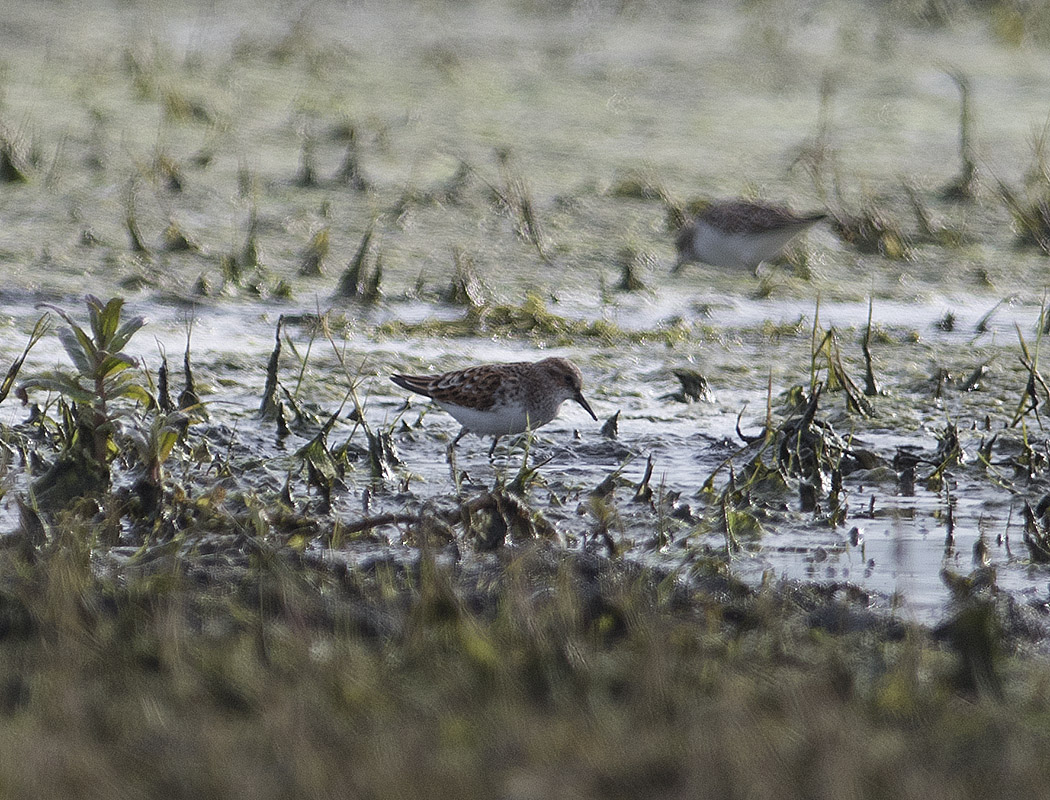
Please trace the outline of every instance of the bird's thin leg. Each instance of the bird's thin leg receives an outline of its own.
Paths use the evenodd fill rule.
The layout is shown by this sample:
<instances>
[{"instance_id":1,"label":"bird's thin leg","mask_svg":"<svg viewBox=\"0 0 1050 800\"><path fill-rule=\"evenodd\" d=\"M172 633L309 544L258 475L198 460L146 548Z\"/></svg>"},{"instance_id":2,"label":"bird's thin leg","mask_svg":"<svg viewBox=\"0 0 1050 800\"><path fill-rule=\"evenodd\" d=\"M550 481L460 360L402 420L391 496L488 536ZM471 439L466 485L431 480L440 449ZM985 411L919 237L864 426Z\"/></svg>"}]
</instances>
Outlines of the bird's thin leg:
<instances>
[{"instance_id":1,"label":"bird's thin leg","mask_svg":"<svg viewBox=\"0 0 1050 800\"><path fill-rule=\"evenodd\" d=\"M449 446L451 448L455 448L456 445L468 432L467 428L464 426Z\"/></svg>"},{"instance_id":2,"label":"bird's thin leg","mask_svg":"<svg viewBox=\"0 0 1050 800\"><path fill-rule=\"evenodd\" d=\"M493 458L495 449L496 449L496 445L500 437L500 436L496 435L498 436L494 436L493 442L489 452L489 457L490 461Z\"/></svg>"}]
</instances>

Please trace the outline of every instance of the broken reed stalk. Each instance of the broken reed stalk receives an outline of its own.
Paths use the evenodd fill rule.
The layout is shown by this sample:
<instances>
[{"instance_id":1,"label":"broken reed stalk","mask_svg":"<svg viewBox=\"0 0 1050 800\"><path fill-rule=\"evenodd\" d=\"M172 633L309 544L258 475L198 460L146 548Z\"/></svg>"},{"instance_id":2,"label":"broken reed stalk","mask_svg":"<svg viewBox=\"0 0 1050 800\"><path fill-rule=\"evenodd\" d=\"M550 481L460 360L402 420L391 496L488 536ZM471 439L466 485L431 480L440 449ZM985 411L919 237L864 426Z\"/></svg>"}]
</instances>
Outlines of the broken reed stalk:
<instances>
[{"instance_id":1,"label":"broken reed stalk","mask_svg":"<svg viewBox=\"0 0 1050 800\"><path fill-rule=\"evenodd\" d=\"M919 230L920 239L931 241L936 238L935 230L926 206L922 201L916 189L911 183L904 181L903 187L915 215Z\"/></svg>"},{"instance_id":2,"label":"broken reed stalk","mask_svg":"<svg viewBox=\"0 0 1050 800\"><path fill-rule=\"evenodd\" d=\"M360 533L387 525L397 525L417 523L421 520L421 514L391 512L368 518L364 518L351 523L340 522L340 532L344 534L351 534Z\"/></svg>"},{"instance_id":3,"label":"broken reed stalk","mask_svg":"<svg viewBox=\"0 0 1050 800\"><path fill-rule=\"evenodd\" d=\"M362 300L365 305L374 305L379 302L382 296L381 286L383 275L383 262L381 251L376 258L373 271L366 284Z\"/></svg>"},{"instance_id":4,"label":"broken reed stalk","mask_svg":"<svg viewBox=\"0 0 1050 800\"><path fill-rule=\"evenodd\" d=\"M773 431L772 427L771 414L767 413L766 426L761 434L754 436L748 435L743 433L740 427L742 416L747 407L746 401L738 413L735 427L738 437L747 444L751 444L764 439L771 435ZM767 412L770 410L767 403Z\"/></svg>"},{"instance_id":5,"label":"broken reed stalk","mask_svg":"<svg viewBox=\"0 0 1050 800\"><path fill-rule=\"evenodd\" d=\"M767 381L766 414L765 419L765 436L768 438L772 436L773 427L772 396L772 388L773 382L772 369L769 370Z\"/></svg>"},{"instance_id":6,"label":"broken reed stalk","mask_svg":"<svg viewBox=\"0 0 1050 800\"><path fill-rule=\"evenodd\" d=\"M945 503L945 525L946 529L945 546L945 557L949 555L954 547L955 541L955 512L956 500L951 496L950 482L945 481L943 487Z\"/></svg>"},{"instance_id":7,"label":"broken reed stalk","mask_svg":"<svg viewBox=\"0 0 1050 800\"><path fill-rule=\"evenodd\" d=\"M977 170L973 137L974 122L971 96L970 81L960 72L952 70L947 73L960 91L959 145L961 164L960 174L942 190L942 196L947 199L960 200L972 200L976 194Z\"/></svg>"},{"instance_id":8,"label":"broken reed stalk","mask_svg":"<svg viewBox=\"0 0 1050 800\"><path fill-rule=\"evenodd\" d=\"M822 77L820 91L820 102L815 135L803 142L788 169L794 170L795 166L800 166L809 174L822 207L828 207L828 193L825 176L826 169L830 162L833 166L834 151L830 143L832 112L832 104L835 87L831 72L826 70Z\"/></svg>"},{"instance_id":9,"label":"broken reed stalk","mask_svg":"<svg viewBox=\"0 0 1050 800\"><path fill-rule=\"evenodd\" d=\"M538 482L539 469L548 463L554 457L552 456L539 463L533 463L530 467L529 460L535 438L535 433L532 429L528 429L523 437L523 457L519 470L507 488L509 492L525 497L533 484Z\"/></svg>"},{"instance_id":10,"label":"broken reed stalk","mask_svg":"<svg viewBox=\"0 0 1050 800\"><path fill-rule=\"evenodd\" d=\"M257 205L253 202L250 209L247 227L245 244L242 250L239 262L240 266L249 267L255 267L259 266L259 251L257 243L258 217Z\"/></svg>"},{"instance_id":11,"label":"broken reed stalk","mask_svg":"<svg viewBox=\"0 0 1050 800\"><path fill-rule=\"evenodd\" d=\"M144 243L138 225L135 206L136 185L134 179L129 182L125 195L125 226L129 236L132 251L145 255L149 255L149 249Z\"/></svg>"},{"instance_id":12,"label":"broken reed stalk","mask_svg":"<svg viewBox=\"0 0 1050 800\"><path fill-rule=\"evenodd\" d=\"M635 493L631 502L636 503L652 504L653 491L650 485L654 464L651 452L648 456L645 470L642 478L636 487Z\"/></svg>"},{"instance_id":13,"label":"broken reed stalk","mask_svg":"<svg viewBox=\"0 0 1050 800\"><path fill-rule=\"evenodd\" d=\"M1018 295L1011 295L1001 299L987 312L978 320L974 327L975 332L979 334L988 332L990 321L1002 306L1012 302ZM1043 327L1045 333L1045 323ZM1050 319L1044 321L1050 321Z\"/></svg>"},{"instance_id":14,"label":"broken reed stalk","mask_svg":"<svg viewBox=\"0 0 1050 800\"><path fill-rule=\"evenodd\" d=\"M811 358L811 387L816 384L817 362L818 357L823 356L827 362L826 370L827 372L826 383L828 390L840 389L846 394L847 410L858 412L869 417L875 412L846 370L842 362L834 328L828 328L818 345L813 346ZM813 340L815 342L817 328L815 324Z\"/></svg>"},{"instance_id":15,"label":"broken reed stalk","mask_svg":"<svg viewBox=\"0 0 1050 800\"><path fill-rule=\"evenodd\" d=\"M178 410L188 410L203 418L207 418L207 413L202 404L195 388L195 382L192 371L190 359L191 337L193 321L191 319L187 326L186 345L184 353L184 376L185 386L178 399Z\"/></svg>"},{"instance_id":16,"label":"broken reed stalk","mask_svg":"<svg viewBox=\"0 0 1050 800\"><path fill-rule=\"evenodd\" d=\"M311 188L317 186L316 171L314 166L313 149L313 141L312 137L308 135L304 135L301 147L298 171L295 180L295 184L301 188Z\"/></svg>"},{"instance_id":17,"label":"broken reed stalk","mask_svg":"<svg viewBox=\"0 0 1050 800\"><path fill-rule=\"evenodd\" d=\"M810 375L810 394L812 395L817 384L817 366L816 364L819 351L817 344L817 339L819 327L819 316L821 297L819 290L815 302L814 317L811 332L811 352Z\"/></svg>"},{"instance_id":18,"label":"broken reed stalk","mask_svg":"<svg viewBox=\"0 0 1050 800\"><path fill-rule=\"evenodd\" d=\"M870 347L872 325L873 307L873 296L869 294L869 304L866 328L865 333L862 339L862 351L865 361L865 385L864 394L869 397L873 397L879 395L879 390L874 373Z\"/></svg>"},{"instance_id":19,"label":"broken reed stalk","mask_svg":"<svg viewBox=\"0 0 1050 800\"><path fill-rule=\"evenodd\" d=\"M327 324L321 327L321 331L331 346L336 359L348 381L349 386L343 404L348 399L352 401L354 408L353 417L356 425L360 425L368 439L370 458L374 465L377 459L382 462L392 460L400 464L393 449L389 430L381 435L373 434L364 414L364 405L356 392L368 359L363 359L355 371L351 371L346 361L345 349L348 343L344 333L343 350L337 345ZM379 445L380 453L374 452Z\"/></svg>"},{"instance_id":20,"label":"broken reed stalk","mask_svg":"<svg viewBox=\"0 0 1050 800\"><path fill-rule=\"evenodd\" d=\"M268 361L265 386L263 392L263 398L260 405L259 412L260 417L267 419L272 419L280 414L280 404L277 394L278 380L277 376L279 359L281 348L281 330L284 320L284 315L280 315L278 320L275 333L275 344Z\"/></svg>"},{"instance_id":21,"label":"broken reed stalk","mask_svg":"<svg viewBox=\"0 0 1050 800\"><path fill-rule=\"evenodd\" d=\"M455 447L450 442L446 449L446 457L450 471L450 475L457 499L462 497L462 483L463 473L458 470Z\"/></svg>"},{"instance_id":22,"label":"broken reed stalk","mask_svg":"<svg viewBox=\"0 0 1050 800\"><path fill-rule=\"evenodd\" d=\"M998 187L1000 196L1007 208L1017 228L1018 241L1037 246L1045 253L1050 254L1050 199L1046 194L1047 187L1043 186L1043 195L1027 207L1005 183L999 180ZM1047 180L1046 173L1042 173L1043 180Z\"/></svg>"},{"instance_id":23,"label":"broken reed stalk","mask_svg":"<svg viewBox=\"0 0 1050 800\"><path fill-rule=\"evenodd\" d=\"M164 233L164 250L170 252L197 252L201 249L198 244L189 238L174 219L170 219L169 224Z\"/></svg>"},{"instance_id":24,"label":"broken reed stalk","mask_svg":"<svg viewBox=\"0 0 1050 800\"><path fill-rule=\"evenodd\" d=\"M328 319L327 312L323 314L318 313L318 320L317 324L311 327L305 353L300 360L300 367L292 396L293 400L298 400L311 352L319 330L328 330ZM298 354L297 348L295 353Z\"/></svg>"},{"instance_id":25,"label":"broken reed stalk","mask_svg":"<svg viewBox=\"0 0 1050 800\"><path fill-rule=\"evenodd\" d=\"M1045 525L1045 516L1042 521L1044 524L1040 525L1040 521L1026 499L1023 508L1024 525L1023 530L1023 541L1028 549L1032 561L1036 563L1050 563L1050 534Z\"/></svg>"},{"instance_id":26,"label":"broken reed stalk","mask_svg":"<svg viewBox=\"0 0 1050 800\"><path fill-rule=\"evenodd\" d=\"M158 371L158 406L166 413L170 413L176 409L170 395L168 374L169 374L166 358L162 348L161 359L161 364Z\"/></svg>"},{"instance_id":27,"label":"broken reed stalk","mask_svg":"<svg viewBox=\"0 0 1050 800\"><path fill-rule=\"evenodd\" d=\"M365 287L365 262L373 234L375 223L374 219L365 232L354 256L341 276L337 291L338 296L352 299L361 297Z\"/></svg>"},{"instance_id":28,"label":"broken reed stalk","mask_svg":"<svg viewBox=\"0 0 1050 800\"><path fill-rule=\"evenodd\" d=\"M347 130L347 145L344 159L335 177L337 182L347 185L354 190L361 192L369 190L371 186L370 182L363 176L360 166L359 153L356 129L351 125Z\"/></svg>"},{"instance_id":29,"label":"broken reed stalk","mask_svg":"<svg viewBox=\"0 0 1050 800\"><path fill-rule=\"evenodd\" d=\"M1021 348L1021 354L1019 358L1022 364L1028 371L1028 378L1010 427L1014 427L1030 412L1035 411L1036 419L1042 430L1042 422L1038 412L1040 401L1037 391L1037 385L1042 388L1045 393L1050 397L1050 389L1038 371L1038 357L1044 326L1044 316L1048 312L1045 302L1041 311L1034 356L1029 351L1019 326L1015 324Z\"/></svg>"},{"instance_id":30,"label":"broken reed stalk","mask_svg":"<svg viewBox=\"0 0 1050 800\"><path fill-rule=\"evenodd\" d=\"M0 403L8 396L21 369L30 351L40 339L50 331L51 326L50 322L51 318L50 314L45 313L36 321L21 355L13 361L0 385Z\"/></svg>"},{"instance_id":31,"label":"broken reed stalk","mask_svg":"<svg viewBox=\"0 0 1050 800\"><path fill-rule=\"evenodd\" d=\"M454 275L442 299L446 303L465 306L472 311L478 311L487 304L487 291L477 272L473 258L457 245L452 245L451 252L454 268Z\"/></svg>"},{"instance_id":32,"label":"broken reed stalk","mask_svg":"<svg viewBox=\"0 0 1050 800\"><path fill-rule=\"evenodd\" d=\"M20 144L17 136L4 129L0 129L0 183L27 183L29 179L29 159L26 155L25 150Z\"/></svg>"},{"instance_id":33,"label":"broken reed stalk","mask_svg":"<svg viewBox=\"0 0 1050 800\"><path fill-rule=\"evenodd\" d=\"M320 277L323 273L323 265L329 253L330 245L330 230L328 226L324 226L313 235L309 244L303 254L299 274L305 277Z\"/></svg>"}]
</instances>

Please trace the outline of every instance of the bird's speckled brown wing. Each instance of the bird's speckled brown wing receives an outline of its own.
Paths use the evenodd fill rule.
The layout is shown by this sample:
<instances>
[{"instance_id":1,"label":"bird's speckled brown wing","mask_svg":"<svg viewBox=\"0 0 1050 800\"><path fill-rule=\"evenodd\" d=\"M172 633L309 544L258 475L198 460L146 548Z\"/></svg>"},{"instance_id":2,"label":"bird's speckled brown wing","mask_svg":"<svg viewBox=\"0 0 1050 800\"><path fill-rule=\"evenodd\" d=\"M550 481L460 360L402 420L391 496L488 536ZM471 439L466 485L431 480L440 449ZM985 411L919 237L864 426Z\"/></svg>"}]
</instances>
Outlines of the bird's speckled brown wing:
<instances>
[{"instance_id":1,"label":"bird's speckled brown wing","mask_svg":"<svg viewBox=\"0 0 1050 800\"><path fill-rule=\"evenodd\" d=\"M455 405L480 411L488 410L495 405L501 394L500 389L507 376L506 367L528 366L524 361L520 364L501 365L501 370L492 369L493 365L483 365L436 375L409 376L401 374L390 376L394 383L407 389L429 397L440 403Z\"/></svg>"},{"instance_id":2,"label":"bird's speckled brown wing","mask_svg":"<svg viewBox=\"0 0 1050 800\"><path fill-rule=\"evenodd\" d=\"M699 217L712 226L729 233L749 233L766 230L772 230L802 226L812 224L827 216L822 213L799 215L784 207L739 201L715 204Z\"/></svg>"}]
</instances>

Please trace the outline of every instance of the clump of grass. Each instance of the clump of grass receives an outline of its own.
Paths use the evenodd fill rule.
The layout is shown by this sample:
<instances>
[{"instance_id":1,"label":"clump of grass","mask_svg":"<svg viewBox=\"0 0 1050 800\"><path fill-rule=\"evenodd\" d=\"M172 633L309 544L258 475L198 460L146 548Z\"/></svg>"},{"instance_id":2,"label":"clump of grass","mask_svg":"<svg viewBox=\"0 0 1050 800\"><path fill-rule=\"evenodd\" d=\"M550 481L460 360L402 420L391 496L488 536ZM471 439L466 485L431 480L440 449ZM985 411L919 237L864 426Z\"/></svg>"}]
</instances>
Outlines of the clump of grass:
<instances>
[{"instance_id":1,"label":"clump of grass","mask_svg":"<svg viewBox=\"0 0 1050 800\"><path fill-rule=\"evenodd\" d=\"M435 195L441 202L451 205L458 205L462 203L466 192L470 185L473 174L471 167L465 162L461 161L454 173L440 185Z\"/></svg>"},{"instance_id":2,"label":"clump of grass","mask_svg":"<svg viewBox=\"0 0 1050 800\"><path fill-rule=\"evenodd\" d=\"M663 200L668 196L662 185L650 172L632 171L621 177L615 179L608 191L609 196L621 199L653 200L656 199Z\"/></svg>"},{"instance_id":3,"label":"clump of grass","mask_svg":"<svg viewBox=\"0 0 1050 800\"><path fill-rule=\"evenodd\" d=\"M928 207L912 184L904 183L904 189L916 218L920 240L951 248L959 247L968 242L970 238L961 229L933 221Z\"/></svg>"},{"instance_id":4,"label":"clump of grass","mask_svg":"<svg viewBox=\"0 0 1050 800\"><path fill-rule=\"evenodd\" d=\"M527 338L540 342L570 344L580 339L595 339L607 343L662 343L670 347L691 339L693 331L679 320L674 320L665 326L647 330L623 329L606 320L589 321L565 318L550 311L542 297L530 291L521 305L488 304L478 308L469 308L461 318L450 320L429 319L415 324L393 319L376 326L377 335L402 337L409 336L437 336L454 337L493 336Z\"/></svg>"},{"instance_id":5,"label":"clump of grass","mask_svg":"<svg viewBox=\"0 0 1050 800\"><path fill-rule=\"evenodd\" d=\"M453 305L461 306L478 311L484 307L487 302L488 292L479 275L472 257L457 246L453 246L451 252L454 268L454 272L449 285L441 298L443 302Z\"/></svg>"},{"instance_id":6,"label":"clump of grass","mask_svg":"<svg viewBox=\"0 0 1050 800\"><path fill-rule=\"evenodd\" d=\"M328 444L328 437L342 409L331 415L311 439L294 454L299 466L307 472L307 484L317 489L320 493L323 501L319 513L327 513L331 508L331 495L335 481L341 477L341 470L331 453Z\"/></svg>"},{"instance_id":7,"label":"clump of grass","mask_svg":"<svg viewBox=\"0 0 1050 800\"><path fill-rule=\"evenodd\" d=\"M374 305L379 302L382 296L383 266L382 252L376 256L374 267L367 282L362 296L362 300L365 305Z\"/></svg>"},{"instance_id":8,"label":"clump of grass","mask_svg":"<svg viewBox=\"0 0 1050 800\"><path fill-rule=\"evenodd\" d=\"M1019 245L1039 247L1045 253L1050 254L1050 168L1047 157L1047 146L1050 139L1050 118L1034 136L1032 141L1033 161L1027 172L1023 191L1016 191L1000 180L998 184L999 194L1013 220Z\"/></svg>"},{"instance_id":9,"label":"clump of grass","mask_svg":"<svg viewBox=\"0 0 1050 800\"><path fill-rule=\"evenodd\" d=\"M467 540L473 542L479 552L492 552L501 549L508 539L517 544L536 539L553 540L557 538L555 529L541 513L529 507L521 493L505 487L498 486L466 499L460 504L457 521L462 522Z\"/></svg>"},{"instance_id":10,"label":"clump of grass","mask_svg":"<svg viewBox=\"0 0 1050 800\"><path fill-rule=\"evenodd\" d=\"M1050 529L1045 508L1041 508L1041 514L1033 510L1029 502L1025 501L1023 508L1023 539L1032 562L1042 564L1050 563Z\"/></svg>"},{"instance_id":11,"label":"clump of grass","mask_svg":"<svg viewBox=\"0 0 1050 800\"><path fill-rule=\"evenodd\" d=\"M707 378L697 370L684 368L677 368L671 371L680 384L680 389L661 398L683 403L700 402L708 402L712 400L712 396Z\"/></svg>"},{"instance_id":12,"label":"clump of grass","mask_svg":"<svg viewBox=\"0 0 1050 800\"><path fill-rule=\"evenodd\" d=\"M328 256L330 247L330 229L327 225L317 230L311 238L301 257L299 272L300 276L313 277L322 276L324 264Z\"/></svg>"},{"instance_id":13,"label":"clump of grass","mask_svg":"<svg viewBox=\"0 0 1050 800\"><path fill-rule=\"evenodd\" d=\"M302 136L298 170L294 181L295 185L301 188L315 188L318 184L316 170L314 162L314 144L313 137L307 134Z\"/></svg>"},{"instance_id":14,"label":"clump of grass","mask_svg":"<svg viewBox=\"0 0 1050 800\"><path fill-rule=\"evenodd\" d=\"M535 204L525 177L513 167L511 153L507 148L498 148L496 154L502 185L499 189L490 185L495 201L516 219L516 233L522 240L531 244L536 248L537 252L544 261L548 260L546 239L536 212Z\"/></svg>"},{"instance_id":15,"label":"clump of grass","mask_svg":"<svg viewBox=\"0 0 1050 800\"><path fill-rule=\"evenodd\" d=\"M355 254L340 277L337 292L337 296L349 299L359 299L365 295L369 279L367 273L367 257L370 251L371 244L374 228L374 224L368 227L363 236Z\"/></svg>"},{"instance_id":16,"label":"clump of grass","mask_svg":"<svg viewBox=\"0 0 1050 800\"><path fill-rule=\"evenodd\" d=\"M335 177L335 182L348 186L355 191L362 192L370 190L373 186L363 175L360 164L360 157L357 132L354 126L348 124L342 137L346 142L346 150L343 161L338 170Z\"/></svg>"},{"instance_id":17,"label":"clump of grass","mask_svg":"<svg viewBox=\"0 0 1050 800\"><path fill-rule=\"evenodd\" d=\"M834 212L832 216L831 228L844 243L864 254L877 254L892 260L905 260L912 257L912 249L910 241L898 225L894 222L876 204L872 203L858 213L842 211Z\"/></svg>"},{"instance_id":18,"label":"clump of grass","mask_svg":"<svg viewBox=\"0 0 1050 800\"><path fill-rule=\"evenodd\" d=\"M257 177L243 160L239 164L237 174L237 186L238 196L243 199L251 198L254 199L258 192L258 184ZM255 206L253 201L253 211Z\"/></svg>"},{"instance_id":19,"label":"clump of grass","mask_svg":"<svg viewBox=\"0 0 1050 800\"><path fill-rule=\"evenodd\" d=\"M217 121L216 114L207 102L202 99L189 96L180 90L170 87L164 94L162 99L165 115L172 120L182 122L191 121L213 126Z\"/></svg>"},{"instance_id":20,"label":"clump of grass","mask_svg":"<svg viewBox=\"0 0 1050 800\"><path fill-rule=\"evenodd\" d=\"M28 149L20 138L3 129L0 133L0 183L25 183L29 181L31 168Z\"/></svg>"},{"instance_id":21,"label":"clump of grass","mask_svg":"<svg viewBox=\"0 0 1050 800\"><path fill-rule=\"evenodd\" d=\"M245 242L240 254L238 261L238 266L251 267L256 267L260 266L260 252L258 244L258 216L257 207L253 204L250 210L246 233Z\"/></svg>"},{"instance_id":22,"label":"clump of grass","mask_svg":"<svg viewBox=\"0 0 1050 800\"><path fill-rule=\"evenodd\" d=\"M136 193L136 185L133 179L127 187L124 198L124 209L125 213L124 220L125 226L130 242L132 252L148 257L151 253L144 241L139 228L135 205Z\"/></svg>"},{"instance_id":23,"label":"clump of grass","mask_svg":"<svg viewBox=\"0 0 1050 800\"><path fill-rule=\"evenodd\" d=\"M820 515L830 526L845 524L848 514L848 501L841 478L862 464L869 469L880 461L874 454L857 450L836 433L832 425L817 414L820 400L831 388L845 392L848 410L868 415L873 413L872 406L844 368L833 330L824 331L819 327L819 303L812 323L810 385L795 385L783 394L783 421L774 424L771 384L764 431L758 435L745 435L736 428L745 445L741 451L730 456L709 475L700 491L708 507L698 532L720 532L725 538L727 554L740 548L740 537L760 537L766 528L761 521L784 507L787 498L793 493L797 495L801 511ZM715 477L728 470L729 478L719 491L715 486ZM951 462L946 454L941 461L941 473ZM877 393L872 377L868 387ZM735 464L743 460L743 465L738 471Z\"/></svg>"},{"instance_id":24,"label":"clump of grass","mask_svg":"<svg viewBox=\"0 0 1050 800\"><path fill-rule=\"evenodd\" d=\"M653 266L654 258L649 254L641 254L633 247L625 245L620 251L617 257L617 262L621 271L621 278L616 287L617 291L626 292L644 291L648 288L638 273Z\"/></svg>"},{"instance_id":25,"label":"clump of grass","mask_svg":"<svg viewBox=\"0 0 1050 800\"><path fill-rule=\"evenodd\" d=\"M153 171L155 175L162 180L165 188L174 193L179 193L183 191L185 184L185 177L181 166L171 157L160 152L154 159Z\"/></svg>"},{"instance_id":26,"label":"clump of grass","mask_svg":"<svg viewBox=\"0 0 1050 800\"><path fill-rule=\"evenodd\" d=\"M1046 320L1049 315L1045 305L1041 312L1041 323L1038 329L1034 352L1030 351L1019 326L1017 331L1020 347L1019 359L1027 372L1027 378L1025 388L1020 396L1017 409L1009 427L1017 426L1029 413L1034 413L1041 426L1039 419L1039 407L1041 402L1040 389L1042 390L1042 397L1050 397L1050 389L1047 385L1039 370L1039 354Z\"/></svg>"},{"instance_id":27,"label":"clump of grass","mask_svg":"<svg viewBox=\"0 0 1050 800\"><path fill-rule=\"evenodd\" d=\"M124 49L121 55L122 66L124 71L131 79L136 97L141 100L151 99L156 95L158 69L155 58L151 58L143 53L129 47Z\"/></svg>"},{"instance_id":28,"label":"clump of grass","mask_svg":"<svg viewBox=\"0 0 1050 800\"><path fill-rule=\"evenodd\" d=\"M1050 179L1046 187L1042 187L1042 195L1026 203L1005 184L1000 182L999 186L1000 196L1012 216L1017 232L1018 244L1038 247L1045 253L1050 254Z\"/></svg>"},{"instance_id":29,"label":"clump of grass","mask_svg":"<svg viewBox=\"0 0 1050 800\"><path fill-rule=\"evenodd\" d=\"M665 213L665 227L667 231L674 233L680 232L684 225L697 216L712 206L712 199L708 197L695 197L683 203L662 192L661 197Z\"/></svg>"},{"instance_id":30,"label":"clump of grass","mask_svg":"<svg viewBox=\"0 0 1050 800\"><path fill-rule=\"evenodd\" d=\"M189 238L176 221L172 219L169 224L164 233L164 250L171 252L200 252L200 247L196 242Z\"/></svg>"},{"instance_id":31,"label":"clump of grass","mask_svg":"<svg viewBox=\"0 0 1050 800\"><path fill-rule=\"evenodd\" d=\"M828 391L842 391L845 396L847 410L869 416L873 415L874 409L866 397L875 396L868 391L875 388L870 363L870 352L866 358L865 391L861 390L844 365L838 343L838 335L833 327L824 332L820 326L819 301L814 315L813 332L811 340L810 389L813 393L822 372L825 386ZM866 349L868 338L861 346Z\"/></svg>"},{"instance_id":32,"label":"clump of grass","mask_svg":"<svg viewBox=\"0 0 1050 800\"><path fill-rule=\"evenodd\" d=\"M258 241L258 216L256 207L253 202L249 215L244 244L239 252L222 254L219 259L219 268L222 278L222 290L227 291L242 290L256 296L268 296L276 298L287 298L291 296L291 286L281 278L275 281L269 276L263 264L263 258ZM309 247L304 253L304 266L309 254Z\"/></svg>"}]
</instances>

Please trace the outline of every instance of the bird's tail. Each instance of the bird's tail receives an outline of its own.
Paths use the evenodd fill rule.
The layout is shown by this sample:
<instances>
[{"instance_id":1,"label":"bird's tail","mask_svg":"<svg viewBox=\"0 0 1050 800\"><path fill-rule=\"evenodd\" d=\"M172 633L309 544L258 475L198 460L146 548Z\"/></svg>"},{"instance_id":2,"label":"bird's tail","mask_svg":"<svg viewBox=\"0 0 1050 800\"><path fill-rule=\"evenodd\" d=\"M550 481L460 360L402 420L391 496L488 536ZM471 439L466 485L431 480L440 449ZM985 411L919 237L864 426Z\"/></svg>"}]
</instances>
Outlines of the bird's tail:
<instances>
[{"instance_id":1,"label":"bird's tail","mask_svg":"<svg viewBox=\"0 0 1050 800\"><path fill-rule=\"evenodd\" d=\"M425 396L430 397L431 395L428 385L433 376L418 376L399 374L390 375L390 378L396 385L408 390Z\"/></svg>"}]
</instances>

